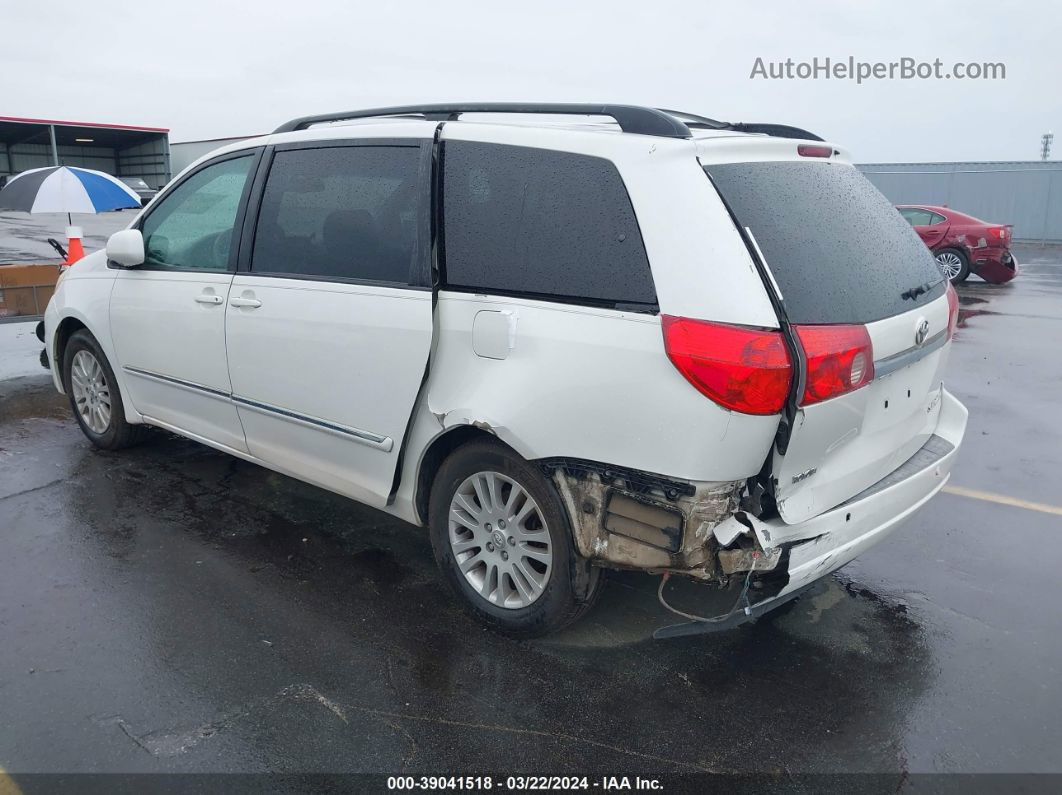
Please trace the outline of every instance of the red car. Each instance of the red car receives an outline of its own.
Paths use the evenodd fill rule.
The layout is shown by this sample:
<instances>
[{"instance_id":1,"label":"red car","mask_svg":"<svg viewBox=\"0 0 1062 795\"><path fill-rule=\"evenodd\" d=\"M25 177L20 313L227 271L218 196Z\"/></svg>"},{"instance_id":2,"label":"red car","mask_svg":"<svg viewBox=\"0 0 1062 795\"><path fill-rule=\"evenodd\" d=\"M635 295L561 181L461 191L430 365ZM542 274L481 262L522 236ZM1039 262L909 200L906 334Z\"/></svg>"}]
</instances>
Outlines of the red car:
<instances>
[{"instance_id":1,"label":"red car","mask_svg":"<svg viewBox=\"0 0 1062 795\"><path fill-rule=\"evenodd\" d=\"M1002 284L1014 278L1018 270L1017 263L1009 249L1012 238L1012 226L989 223L946 207L927 205L897 205L899 212L912 226L933 253L942 272L953 283L963 282L972 271L987 282Z\"/></svg>"}]
</instances>

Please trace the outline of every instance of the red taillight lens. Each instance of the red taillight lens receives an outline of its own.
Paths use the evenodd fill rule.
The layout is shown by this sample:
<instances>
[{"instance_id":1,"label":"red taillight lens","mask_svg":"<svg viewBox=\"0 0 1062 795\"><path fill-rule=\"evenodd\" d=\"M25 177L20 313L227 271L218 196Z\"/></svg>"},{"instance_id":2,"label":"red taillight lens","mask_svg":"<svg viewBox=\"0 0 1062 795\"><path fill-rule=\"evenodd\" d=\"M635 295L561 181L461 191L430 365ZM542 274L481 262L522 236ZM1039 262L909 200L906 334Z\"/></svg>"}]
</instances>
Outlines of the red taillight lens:
<instances>
[{"instance_id":1,"label":"red taillight lens","mask_svg":"<svg viewBox=\"0 0 1062 795\"><path fill-rule=\"evenodd\" d=\"M764 331L685 318L663 315L662 322L665 349L669 358L682 375L699 391L723 407L746 414L767 415L779 413L785 403L790 386L791 370L788 352L781 332Z\"/></svg>"},{"instance_id":2,"label":"red taillight lens","mask_svg":"<svg viewBox=\"0 0 1062 795\"><path fill-rule=\"evenodd\" d=\"M957 327L959 304L957 293L953 285L949 282L946 289L946 294L948 301L949 312L948 327L948 339L952 338Z\"/></svg>"},{"instance_id":3,"label":"red taillight lens","mask_svg":"<svg viewBox=\"0 0 1062 795\"><path fill-rule=\"evenodd\" d=\"M839 326L794 326L807 360L807 370L805 388L800 404L805 406L826 400L855 390L869 383L874 378L874 370L872 344L865 326L859 325Z\"/></svg>"},{"instance_id":4,"label":"red taillight lens","mask_svg":"<svg viewBox=\"0 0 1062 795\"><path fill-rule=\"evenodd\" d=\"M800 144L797 148L798 155L808 157L831 157L833 153L832 147L828 146Z\"/></svg>"}]
</instances>

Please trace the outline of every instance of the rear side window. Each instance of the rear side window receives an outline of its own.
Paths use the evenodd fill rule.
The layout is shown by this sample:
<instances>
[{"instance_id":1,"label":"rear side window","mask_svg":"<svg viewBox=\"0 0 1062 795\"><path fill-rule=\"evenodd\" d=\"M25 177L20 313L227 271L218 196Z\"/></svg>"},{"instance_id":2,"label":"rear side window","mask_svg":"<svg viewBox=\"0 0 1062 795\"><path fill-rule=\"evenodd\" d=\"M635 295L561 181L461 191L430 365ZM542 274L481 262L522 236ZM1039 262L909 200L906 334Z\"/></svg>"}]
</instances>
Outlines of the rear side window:
<instances>
[{"instance_id":1,"label":"rear side window","mask_svg":"<svg viewBox=\"0 0 1062 795\"><path fill-rule=\"evenodd\" d=\"M610 161L594 157L534 148L450 141L444 144L444 234L446 283L451 287L507 294L522 294L651 311L657 306L650 268L634 212L619 173Z\"/></svg>"},{"instance_id":2,"label":"rear side window","mask_svg":"<svg viewBox=\"0 0 1062 795\"><path fill-rule=\"evenodd\" d=\"M417 239L419 194L418 187L419 148L397 146L350 146L281 150L275 153L262 196L250 267L255 272L333 280L348 279L408 283Z\"/></svg>"},{"instance_id":3,"label":"rear side window","mask_svg":"<svg viewBox=\"0 0 1062 795\"><path fill-rule=\"evenodd\" d=\"M740 225L750 230L779 287L789 320L797 324L867 323L908 311L942 296L945 282L925 244L885 197L854 167L834 163L755 162L714 165L705 168ZM912 298L910 290L927 285L927 291Z\"/></svg>"},{"instance_id":4,"label":"rear side window","mask_svg":"<svg viewBox=\"0 0 1062 795\"><path fill-rule=\"evenodd\" d=\"M935 222L933 221L934 215L930 211L921 209L911 208L905 208L899 211L912 226L926 226Z\"/></svg>"}]
</instances>

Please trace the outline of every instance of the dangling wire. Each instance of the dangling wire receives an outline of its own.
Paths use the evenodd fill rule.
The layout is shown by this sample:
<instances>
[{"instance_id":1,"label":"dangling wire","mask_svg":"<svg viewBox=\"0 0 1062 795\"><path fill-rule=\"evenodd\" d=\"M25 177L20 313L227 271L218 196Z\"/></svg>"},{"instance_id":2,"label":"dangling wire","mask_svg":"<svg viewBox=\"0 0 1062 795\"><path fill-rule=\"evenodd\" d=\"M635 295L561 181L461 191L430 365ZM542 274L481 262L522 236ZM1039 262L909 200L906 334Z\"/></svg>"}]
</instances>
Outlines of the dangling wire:
<instances>
[{"instance_id":1,"label":"dangling wire","mask_svg":"<svg viewBox=\"0 0 1062 795\"><path fill-rule=\"evenodd\" d=\"M757 551L753 556L753 567L749 569L744 581L740 594L731 608L726 614L710 618L687 613L672 606L666 601L663 595L664 588L672 572L663 572L658 590L658 600L667 610L690 620L703 623L721 623L731 618L746 598L752 574L755 567L755 562L759 555ZM749 614L750 608L746 601L745 613Z\"/></svg>"}]
</instances>

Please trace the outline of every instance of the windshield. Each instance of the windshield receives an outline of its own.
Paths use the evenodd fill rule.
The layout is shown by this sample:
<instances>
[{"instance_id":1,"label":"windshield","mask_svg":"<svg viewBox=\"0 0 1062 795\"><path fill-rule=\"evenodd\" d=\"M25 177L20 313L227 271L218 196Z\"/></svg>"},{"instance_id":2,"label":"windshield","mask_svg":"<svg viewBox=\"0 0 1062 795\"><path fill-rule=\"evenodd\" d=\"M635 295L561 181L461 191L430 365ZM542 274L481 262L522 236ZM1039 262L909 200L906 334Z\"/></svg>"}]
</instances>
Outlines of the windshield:
<instances>
[{"instance_id":1,"label":"windshield","mask_svg":"<svg viewBox=\"0 0 1062 795\"><path fill-rule=\"evenodd\" d=\"M138 188L149 189L149 187L144 180L137 178L123 178L122 181L131 187Z\"/></svg>"},{"instance_id":2,"label":"windshield","mask_svg":"<svg viewBox=\"0 0 1062 795\"><path fill-rule=\"evenodd\" d=\"M750 231L779 288L789 321L796 324L862 324L900 314L942 296L946 284L928 248L890 202L855 168L844 163L771 161L712 165L704 167L740 225Z\"/></svg>"}]
</instances>

